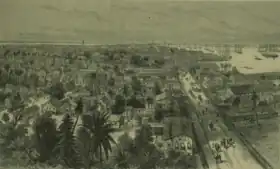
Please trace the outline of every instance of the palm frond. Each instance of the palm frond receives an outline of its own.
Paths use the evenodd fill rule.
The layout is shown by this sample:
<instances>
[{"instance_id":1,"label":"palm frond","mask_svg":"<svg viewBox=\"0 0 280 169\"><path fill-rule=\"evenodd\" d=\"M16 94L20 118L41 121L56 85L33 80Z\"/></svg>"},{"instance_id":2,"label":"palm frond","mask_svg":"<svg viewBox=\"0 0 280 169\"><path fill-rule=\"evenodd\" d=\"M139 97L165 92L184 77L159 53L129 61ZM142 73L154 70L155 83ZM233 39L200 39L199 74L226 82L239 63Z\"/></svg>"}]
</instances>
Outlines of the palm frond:
<instances>
[{"instance_id":1,"label":"palm frond","mask_svg":"<svg viewBox=\"0 0 280 169\"><path fill-rule=\"evenodd\" d=\"M95 112L88 115L83 115L82 119L82 123L81 127L82 127L84 131L89 132L90 136L91 139L94 143L91 148L92 148L92 152L96 153L102 151L105 153L106 158L108 158L109 154L112 150L111 144L113 143L116 144L115 140L112 138L111 133L115 132L115 130L112 125L108 120L110 116L110 114L97 111L95 111ZM101 158L103 157L98 157Z\"/></svg>"},{"instance_id":2,"label":"palm frond","mask_svg":"<svg viewBox=\"0 0 280 169\"><path fill-rule=\"evenodd\" d=\"M73 120L69 114L65 114L65 115L60 126L59 127L59 140L56 146L55 152L56 151L58 155L58 157L59 159L64 162L65 165L72 168L74 167L75 168L80 165L80 160L79 155L77 150L76 139L75 137L72 129L74 124Z\"/></svg>"}]
</instances>

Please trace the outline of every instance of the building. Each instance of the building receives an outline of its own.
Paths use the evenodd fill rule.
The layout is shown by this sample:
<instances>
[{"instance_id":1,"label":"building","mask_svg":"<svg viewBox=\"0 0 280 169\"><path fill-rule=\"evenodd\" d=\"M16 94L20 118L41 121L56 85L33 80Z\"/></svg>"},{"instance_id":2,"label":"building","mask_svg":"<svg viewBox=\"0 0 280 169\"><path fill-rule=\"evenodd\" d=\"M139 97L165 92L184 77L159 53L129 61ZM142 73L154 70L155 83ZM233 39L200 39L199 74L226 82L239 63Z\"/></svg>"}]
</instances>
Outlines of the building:
<instances>
[{"instance_id":1,"label":"building","mask_svg":"<svg viewBox=\"0 0 280 169\"><path fill-rule=\"evenodd\" d=\"M185 95L181 89L182 88L178 89L173 89L171 92L171 96L174 98L180 98L185 96Z\"/></svg>"},{"instance_id":2,"label":"building","mask_svg":"<svg viewBox=\"0 0 280 169\"><path fill-rule=\"evenodd\" d=\"M273 95L273 102L272 102L274 110L279 114L280 114L280 94L277 94Z\"/></svg>"},{"instance_id":3,"label":"building","mask_svg":"<svg viewBox=\"0 0 280 169\"><path fill-rule=\"evenodd\" d=\"M164 125L161 123L155 123L152 122L148 124L150 125L152 129L153 135L158 136L163 136L164 132Z\"/></svg>"},{"instance_id":4,"label":"building","mask_svg":"<svg viewBox=\"0 0 280 169\"><path fill-rule=\"evenodd\" d=\"M119 128L120 126L120 121L121 115L118 115L110 114L109 119L108 119L113 126L115 128Z\"/></svg>"},{"instance_id":5,"label":"building","mask_svg":"<svg viewBox=\"0 0 280 169\"><path fill-rule=\"evenodd\" d=\"M217 91L216 92L214 95L213 101L214 99L216 103L224 103L235 95L233 93L229 88L225 88Z\"/></svg>"},{"instance_id":6,"label":"building","mask_svg":"<svg viewBox=\"0 0 280 169\"><path fill-rule=\"evenodd\" d=\"M148 80L149 81L144 81L146 93L149 94L154 93L154 88L155 86L154 81Z\"/></svg>"},{"instance_id":7,"label":"building","mask_svg":"<svg viewBox=\"0 0 280 169\"><path fill-rule=\"evenodd\" d=\"M232 84L236 85L251 84L258 84L259 82L258 83L258 78L253 77L249 75L240 74L236 74L232 76L231 77Z\"/></svg>"},{"instance_id":8,"label":"building","mask_svg":"<svg viewBox=\"0 0 280 169\"><path fill-rule=\"evenodd\" d=\"M254 85L247 84L243 84L241 85L232 85L230 88L233 94L237 96L245 95L249 95L252 90L253 86Z\"/></svg>"},{"instance_id":9,"label":"building","mask_svg":"<svg viewBox=\"0 0 280 169\"><path fill-rule=\"evenodd\" d=\"M266 83L262 84L254 85L254 86L253 90L257 93L261 100L262 99L266 99L273 100L271 99L273 94L279 91L279 88L274 86L273 87L273 83Z\"/></svg>"},{"instance_id":10,"label":"building","mask_svg":"<svg viewBox=\"0 0 280 169\"><path fill-rule=\"evenodd\" d=\"M213 62L217 61L221 61L224 59L222 57L217 54L210 52L212 53L201 53L201 55L199 59L199 61L213 61Z\"/></svg>"},{"instance_id":11,"label":"building","mask_svg":"<svg viewBox=\"0 0 280 169\"><path fill-rule=\"evenodd\" d=\"M273 86L273 83L260 83L258 84L253 85L247 84L237 85L233 85L230 87L232 91L235 95L251 95L254 90L260 97L265 97L271 95L279 90L277 87Z\"/></svg>"},{"instance_id":12,"label":"building","mask_svg":"<svg viewBox=\"0 0 280 169\"><path fill-rule=\"evenodd\" d=\"M202 61L198 62L199 65L197 71L200 72L214 71L215 72L220 71L220 67L219 67L218 63L217 63L213 61Z\"/></svg>"},{"instance_id":13,"label":"building","mask_svg":"<svg viewBox=\"0 0 280 169\"><path fill-rule=\"evenodd\" d=\"M125 112L123 113L125 118L124 120L127 122L131 121L134 117L134 113L133 108L134 107L128 106L125 107Z\"/></svg>"},{"instance_id":14,"label":"building","mask_svg":"<svg viewBox=\"0 0 280 169\"><path fill-rule=\"evenodd\" d=\"M211 91L215 91L223 86L223 81L222 77L218 76L214 76L214 75L212 76L207 76L203 77L203 83L207 85L204 86Z\"/></svg>"},{"instance_id":15,"label":"building","mask_svg":"<svg viewBox=\"0 0 280 169\"><path fill-rule=\"evenodd\" d=\"M162 106L162 108L167 108L169 105L171 97L171 93L168 92L164 92L160 94L155 97L155 101L157 105L158 104Z\"/></svg>"},{"instance_id":16,"label":"building","mask_svg":"<svg viewBox=\"0 0 280 169\"><path fill-rule=\"evenodd\" d=\"M220 69L219 71L224 72L232 72L233 68L232 64L229 62L220 62L218 65Z\"/></svg>"},{"instance_id":17,"label":"building","mask_svg":"<svg viewBox=\"0 0 280 169\"><path fill-rule=\"evenodd\" d=\"M231 91L234 95L232 101L232 105L237 107L239 108L250 107L252 108L253 103L251 93L252 95L253 89L252 91L253 87L254 86L245 84L246 85L235 85L230 87Z\"/></svg>"},{"instance_id":18,"label":"building","mask_svg":"<svg viewBox=\"0 0 280 169\"><path fill-rule=\"evenodd\" d=\"M238 122L243 121L247 121L252 120L250 119L256 120L256 113L258 114L258 118L260 119L264 119L273 118L278 116L278 114L274 109L273 107L267 106L257 106L255 110L253 110L250 108L238 109L236 108L226 112L223 114L226 121Z\"/></svg>"},{"instance_id":19,"label":"building","mask_svg":"<svg viewBox=\"0 0 280 169\"><path fill-rule=\"evenodd\" d=\"M137 74L137 76L141 78L154 77L165 76L168 71L167 71L163 69L157 69L153 68L155 69L149 68L143 68L139 70Z\"/></svg>"},{"instance_id":20,"label":"building","mask_svg":"<svg viewBox=\"0 0 280 169\"><path fill-rule=\"evenodd\" d=\"M163 138L165 139L169 139L175 137L184 136L188 136L189 138L193 138L192 131L192 126L191 121L187 120L186 118L180 117L166 117L163 122L164 126L164 131Z\"/></svg>"},{"instance_id":21,"label":"building","mask_svg":"<svg viewBox=\"0 0 280 169\"><path fill-rule=\"evenodd\" d=\"M63 113L70 112L74 112L74 111L76 107L76 103L71 100L72 99L66 98L62 100L61 100L59 104L60 104L58 108L58 112L59 111Z\"/></svg>"},{"instance_id":22,"label":"building","mask_svg":"<svg viewBox=\"0 0 280 169\"><path fill-rule=\"evenodd\" d=\"M84 87L85 85L85 80L81 73L76 73L74 74L75 84L76 86L80 86Z\"/></svg>"},{"instance_id":23,"label":"building","mask_svg":"<svg viewBox=\"0 0 280 169\"><path fill-rule=\"evenodd\" d=\"M242 75L245 77L243 78L249 79L253 81L260 81L275 80L280 79L280 72L268 72L264 73L260 73L248 74L244 75L246 74Z\"/></svg>"},{"instance_id":24,"label":"building","mask_svg":"<svg viewBox=\"0 0 280 169\"><path fill-rule=\"evenodd\" d=\"M115 86L118 88L122 88L124 85L125 80L124 82L124 76L115 76L113 77L115 81L114 87Z\"/></svg>"},{"instance_id":25,"label":"building","mask_svg":"<svg viewBox=\"0 0 280 169\"><path fill-rule=\"evenodd\" d=\"M179 81L176 79L167 79L165 83L165 88L169 90L177 90L181 89L181 85Z\"/></svg>"},{"instance_id":26,"label":"building","mask_svg":"<svg viewBox=\"0 0 280 169\"><path fill-rule=\"evenodd\" d=\"M56 112L57 110L55 106L50 102L46 102L45 104L41 105L41 113L52 112Z\"/></svg>"}]
</instances>

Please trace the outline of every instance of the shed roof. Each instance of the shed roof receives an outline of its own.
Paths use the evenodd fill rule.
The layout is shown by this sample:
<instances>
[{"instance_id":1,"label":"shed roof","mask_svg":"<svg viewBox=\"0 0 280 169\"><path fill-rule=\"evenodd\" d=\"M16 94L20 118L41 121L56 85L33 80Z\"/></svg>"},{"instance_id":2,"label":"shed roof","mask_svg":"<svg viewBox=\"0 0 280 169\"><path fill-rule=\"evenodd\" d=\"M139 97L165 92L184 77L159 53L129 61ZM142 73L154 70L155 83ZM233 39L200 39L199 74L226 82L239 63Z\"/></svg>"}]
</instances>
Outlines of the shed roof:
<instances>
[{"instance_id":1,"label":"shed roof","mask_svg":"<svg viewBox=\"0 0 280 169\"><path fill-rule=\"evenodd\" d=\"M251 91L252 85L248 84L244 84L242 85L237 85L231 86L231 90L233 94L238 95L246 94L250 92Z\"/></svg>"}]
</instances>

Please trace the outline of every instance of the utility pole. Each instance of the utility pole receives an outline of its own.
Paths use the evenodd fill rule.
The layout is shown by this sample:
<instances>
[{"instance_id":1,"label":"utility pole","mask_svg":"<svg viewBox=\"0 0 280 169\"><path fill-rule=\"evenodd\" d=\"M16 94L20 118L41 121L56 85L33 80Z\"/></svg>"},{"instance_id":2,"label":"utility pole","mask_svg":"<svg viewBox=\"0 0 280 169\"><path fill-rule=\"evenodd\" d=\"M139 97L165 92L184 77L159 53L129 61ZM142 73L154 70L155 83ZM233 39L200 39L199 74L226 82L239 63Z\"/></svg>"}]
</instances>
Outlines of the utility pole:
<instances>
[{"instance_id":1,"label":"utility pole","mask_svg":"<svg viewBox=\"0 0 280 169\"><path fill-rule=\"evenodd\" d=\"M257 101L258 97L256 92L254 89L252 94L253 108L254 113L255 111L256 121L257 125L259 126L258 112L256 111Z\"/></svg>"}]
</instances>

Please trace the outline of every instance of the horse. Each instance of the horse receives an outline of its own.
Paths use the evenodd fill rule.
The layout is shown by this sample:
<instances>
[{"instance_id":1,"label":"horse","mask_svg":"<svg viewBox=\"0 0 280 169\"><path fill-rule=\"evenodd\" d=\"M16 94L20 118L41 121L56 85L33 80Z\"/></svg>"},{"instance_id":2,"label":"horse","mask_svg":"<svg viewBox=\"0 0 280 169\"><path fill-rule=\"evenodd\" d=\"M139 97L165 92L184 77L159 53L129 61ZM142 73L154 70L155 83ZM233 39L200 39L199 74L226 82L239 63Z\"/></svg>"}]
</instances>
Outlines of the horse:
<instances>
[{"instance_id":1,"label":"horse","mask_svg":"<svg viewBox=\"0 0 280 169\"><path fill-rule=\"evenodd\" d=\"M220 154L219 153L215 155L216 164L217 163L222 163L223 162Z\"/></svg>"}]
</instances>

